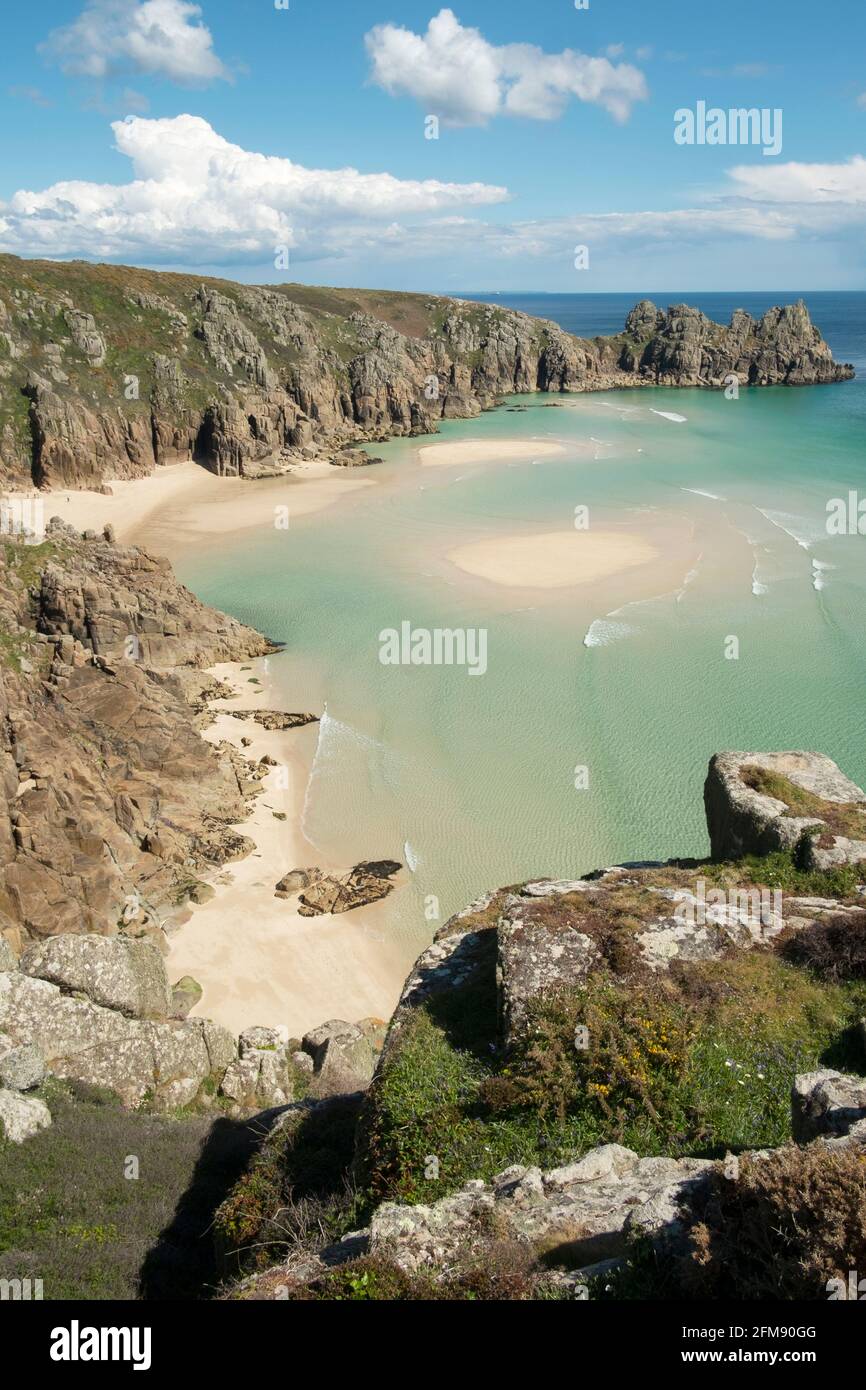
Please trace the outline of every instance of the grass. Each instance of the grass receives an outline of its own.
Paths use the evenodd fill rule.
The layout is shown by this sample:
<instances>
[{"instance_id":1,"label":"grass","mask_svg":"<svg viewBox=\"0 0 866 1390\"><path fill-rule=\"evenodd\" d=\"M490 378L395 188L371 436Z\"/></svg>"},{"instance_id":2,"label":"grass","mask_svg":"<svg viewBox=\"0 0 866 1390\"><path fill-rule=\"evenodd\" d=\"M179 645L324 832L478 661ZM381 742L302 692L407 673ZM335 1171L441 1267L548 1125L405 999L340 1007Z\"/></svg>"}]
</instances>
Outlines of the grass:
<instances>
[{"instance_id":1,"label":"grass","mask_svg":"<svg viewBox=\"0 0 866 1390\"><path fill-rule=\"evenodd\" d=\"M458 1189L470 1178L487 1179L513 1162L555 1167L606 1141L622 1143L642 1154L721 1156L725 1151L778 1145L790 1138L790 1090L795 1075L823 1064L856 1069L860 1059L855 1038L847 1032L866 1007L866 985L858 981L827 985L766 951L694 966L669 979L622 980L601 970L582 989L537 1004L526 1038L506 1057L488 1049L485 1058L466 1034L472 1011L464 999L464 1021L456 1036L427 1007L418 1009L405 1025L387 1066L374 1083L361 1132L361 1178L366 1201L429 1202ZM591 1043L585 1052L574 1047L577 1025L588 1027Z\"/></svg>"},{"instance_id":2,"label":"grass","mask_svg":"<svg viewBox=\"0 0 866 1390\"><path fill-rule=\"evenodd\" d=\"M258 1139L246 1125L222 1117L190 1116L172 1118L126 1111L111 1093L84 1086L53 1081L38 1093L52 1111L54 1125L20 1146L0 1140L0 1278L42 1278L45 1299L197 1299L209 1296L219 1279L210 1228L214 1210L240 1176ZM138 1165L138 1179L128 1177L133 1159Z\"/></svg>"},{"instance_id":3,"label":"grass","mask_svg":"<svg viewBox=\"0 0 866 1390\"><path fill-rule=\"evenodd\" d=\"M786 815L796 818L815 819L828 834L854 839L866 839L866 807L855 803L839 803L826 800L807 790L775 771L752 765L742 769L741 778L746 785L757 792L783 802L788 807Z\"/></svg>"}]
</instances>

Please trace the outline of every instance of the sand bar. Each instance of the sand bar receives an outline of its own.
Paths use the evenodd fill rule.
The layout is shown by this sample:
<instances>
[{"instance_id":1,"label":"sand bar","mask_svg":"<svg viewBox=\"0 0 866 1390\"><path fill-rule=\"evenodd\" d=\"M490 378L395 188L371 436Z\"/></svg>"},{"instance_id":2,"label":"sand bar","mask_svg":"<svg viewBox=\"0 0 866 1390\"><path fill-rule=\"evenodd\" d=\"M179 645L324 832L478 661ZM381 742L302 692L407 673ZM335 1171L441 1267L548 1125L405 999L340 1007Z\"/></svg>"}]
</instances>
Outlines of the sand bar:
<instances>
[{"instance_id":1,"label":"sand bar","mask_svg":"<svg viewBox=\"0 0 866 1390\"><path fill-rule=\"evenodd\" d=\"M446 467L484 463L526 460L554 455L560 455L566 452L563 445L553 441L513 440L493 440L463 441L424 446L418 449L417 454L422 466Z\"/></svg>"},{"instance_id":2,"label":"sand bar","mask_svg":"<svg viewBox=\"0 0 866 1390\"><path fill-rule=\"evenodd\" d=\"M294 1037L334 1017L353 1022L369 1017L387 1019L393 1011L415 952L413 947L396 948L387 937L378 903L339 916L302 917L297 911L297 899L281 900L274 896L275 885L286 872L299 867L330 867L302 835L301 820L310 759L317 735L317 726L279 732L265 730L253 720L239 720L222 713L203 735L212 742L228 741L240 749L242 737L253 740L243 755L256 761L268 753L280 765L269 770L251 817L236 828L256 843L256 852L222 869L215 884L217 897L194 910L191 919L170 937L170 951L166 964L172 981L191 974L203 987L203 997L193 1014L213 1019L235 1032L256 1024L285 1028ZM212 673L240 690L237 699L212 701L213 710L281 708L269 685L263 659L241 663L221 664ZM249 683L251 675L263 682L259 685Z\"/></svg>"},{"instance_id":3,"label":"sand bar","mask_svg":"<svg viewBox=\"0 0 866 1390\"><path fill-rule=\"evenodd\" d=\"M447 558L464 572L503 586L552 589L581 585L612 576L659 559L661 554L658 548L639 536L622 532L596 532L572 530L542 534L494 537L459 547L449 552Z\"/></svg>"}]
</instances>

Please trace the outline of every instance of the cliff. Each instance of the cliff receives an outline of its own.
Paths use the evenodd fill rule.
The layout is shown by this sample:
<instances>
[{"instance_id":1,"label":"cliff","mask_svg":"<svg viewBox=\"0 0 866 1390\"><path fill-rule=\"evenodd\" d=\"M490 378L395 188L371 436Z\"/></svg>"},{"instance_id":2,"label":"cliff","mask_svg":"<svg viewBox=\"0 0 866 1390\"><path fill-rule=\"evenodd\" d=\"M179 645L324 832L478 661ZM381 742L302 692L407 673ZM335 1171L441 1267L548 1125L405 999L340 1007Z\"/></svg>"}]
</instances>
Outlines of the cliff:
<instances>
[{"instance_id":1,"label":"cliff","mask_svg":"<svg viewBox=\"0 0 866 1390\"><path fill-rule=\"evenodd\" d=\"M54 521L42 546L7 543L0 546L0 932L19 953L29 940L60 933L159 933L159 923L179 911L189 898L211 891L200 881L221 864L251 847L229 827L246 817L245 799L254 788L247 765L210 746L199 734L204 703L213 681L198 668L268 652L270 643L232 618L207 608L176 581L167 561L104 539L84 540L72 529Z\"/></svg>"},{"instance_id":2,"label":"cliff","mask_svg":"<svg viewBox=\"0 0 866 1390\"><path fill-rule=\"evenodd\" d=\"M253 476L285 466L292 458L321 456L346 465L358 460L349 447L357 442L436 431L440 419L475 416L508 393L581 391L656 385L719 388L732 373L744 385L805 385L844 381L854 368L837 364L802 303L770 310L759 322L739 310L725 328L684 304L663 311L645 300L630 313L621 335L582 340L549 323L505 308L424 295L282 285L270 288L106 265L28 261L0 255L0 485L15 488L101 487L107 479L143 477L162 464L193 458L220 474Z\"/></svg>"}]
</instances>

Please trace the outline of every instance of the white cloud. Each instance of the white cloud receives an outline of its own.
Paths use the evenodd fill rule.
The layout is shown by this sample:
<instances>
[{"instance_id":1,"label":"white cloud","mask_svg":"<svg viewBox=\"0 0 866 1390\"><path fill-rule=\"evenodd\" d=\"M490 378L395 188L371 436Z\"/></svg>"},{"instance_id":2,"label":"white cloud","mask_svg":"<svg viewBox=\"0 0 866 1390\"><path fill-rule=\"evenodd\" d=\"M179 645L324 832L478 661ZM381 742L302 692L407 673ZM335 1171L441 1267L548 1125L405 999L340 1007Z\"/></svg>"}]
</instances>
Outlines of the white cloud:
<instances>
[{"instance_id":1,"label":"white cloud","mask_svg":"<svg viewBox=\"0 0 866 1390\"><path fill-rule=\"evenodd\" d=\"M272 259L276 245L289 244L305 256L342 254L349 239L388 240L387 224L395 218L434 214L454 208L505 202L508 190L480 183L463 184L398 179L387 173L366 174L352 169L310 170L287 159L248 151L223 139L202 117L184 115L157 120L133 116L112 124L117 149L132 161L134 181L119 185L66 180L41 191L19 191L5 204L0 201L0 250L50 256L79 255L163 262L221 264Z\"/></svg>"},{"instance_id":2,"label":"white cloud","mask_svg":"<svg viewBox=\"0 0 866 1390\"><path fill-rule=\"evenodd\" d=\"M40 50L47 59L57 64L69 75L100 79L131 71L144 75L166 78L185 85L204 84L219 78L229 78L230 74L214 50L211 32L200 20L201 7L187 0L88 0L77 20L51 32Z\"/></svg>"},{"instance_id":3,"label":"white cloud","mask_svg":"<svg viewBox=\"0 0 866 1390\"><path fill-rule=\"evenodd\" d=\"M794 162L771 166L757 164L737 167L729 172L743 197L770 203L803 204L832 204L853 205L866 204L866 159L858 154L843 164L807 164Z\"/></svg>"},{"instance_id":4,"label":"white cloud","mask_svg":"<svg viewBox=\"0 0 866 1390\"><path fill-rule=\"evenodd\" d=\"M559 54L547 54L533 44L492 45L476 28L464 27L450 9L443 9L431 20L424 36L390 23L377 26L364 39L372 63L371 80L392 95L407 94L418 100L429 114L436 114L452 126L485 125L494 116L505 114L549 121L560 116L572 97L602 106L620 123L628 119L635 102L647 99L648 89L642 72L629 64L614 64L606 57L592 57L568 49Z\"/></svg>"},{"instance_id":5,"label":"white cloud","mask_svg":"<svg viewBox=\"0 0 866 1390\"><path fill-rule=\"evenodd\" d=\"M387 173L310 169L284 158L248 151L224 139L203 118L185 115L160 120L131 116L112 125L117 149L131 161L132 177L118 185L67 180L40 191L21 190L0 206L0 251L52 257L79 256L181 266L262 266L273 261L276 246L290 245L295 263L366 257L369 283L389 264L433 262L457 269L462 265L524 262L556 268L571 266L576 244L639 258L652 247L672 256L685 247L703 253L739 241L763 246L846 240L859 252L866 229L866 158L858 155L845 163L766 165L763 161L731 168L723 188L701 199L683 199L673 208L577 213L552 218L515 221L478 212L509 200L508 190L484 184L399 179Z\"/></svg>"}]
</instances>

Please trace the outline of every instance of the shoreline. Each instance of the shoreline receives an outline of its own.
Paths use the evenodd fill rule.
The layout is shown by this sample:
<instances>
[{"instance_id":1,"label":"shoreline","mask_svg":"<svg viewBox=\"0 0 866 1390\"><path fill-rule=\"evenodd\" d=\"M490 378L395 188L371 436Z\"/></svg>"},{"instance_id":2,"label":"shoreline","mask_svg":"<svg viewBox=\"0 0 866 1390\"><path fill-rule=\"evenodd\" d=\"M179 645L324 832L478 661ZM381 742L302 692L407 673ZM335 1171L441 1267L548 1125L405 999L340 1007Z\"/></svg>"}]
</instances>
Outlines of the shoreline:
<instances>
[{"instance_id":1,"label":"shoreline","mask_svg":"<svg viewBox=\"0 0 866 1390\"><path fill-rule=\"evenodd\" d=\"M203 988L203 996L190 1015L210 1018L236 1033L255 1024L280 1028L296 1038L330 1018L353 1023L366 1018L388 1019L394 1008L411 962L386 936L379 903L334 916L302 917L295 901L275 898L276 883L290 870L315 866L328 872L351 867L329 863L305 838L302 827L303 807L315 749L309 745L319 725L270 732L251 719L239 720L224 712L234 709L272 709L279 706L265 662L275 658L259 658L211 667L208 673L232 685L237 694L208 702L218 718L201 734L211 743L230 742L244 757L256 763L267 754L279 765L268 769L250 816L234 828L255 841L255 849L244 859L222 866L211 881L216 897L191 909L191 918L168 936L167 968L173 981L190 974ZM262 683L249 685L252 676Z\"/></svg>"},{"instance_id":2,"label":"shoreline","mask_svg":"<svg viewBox=\"0 0 866 1390\"><path fill-rule=\"evenodd\" d=\"M141 544L173 559L186 545L218 540L222 536L242 530L275 526L278 507L289 528L293 519L317 513L364 489L377 486L375 478L354 476L357 471L318 461L300 464L279 477L257 480L218 476L193 461L162 466L143 478L112 480L110 494L84 490L61 489L43 494L46 520L55 514L82 531L111 525L120 544Z\"/></svg>"}]
</instances>

